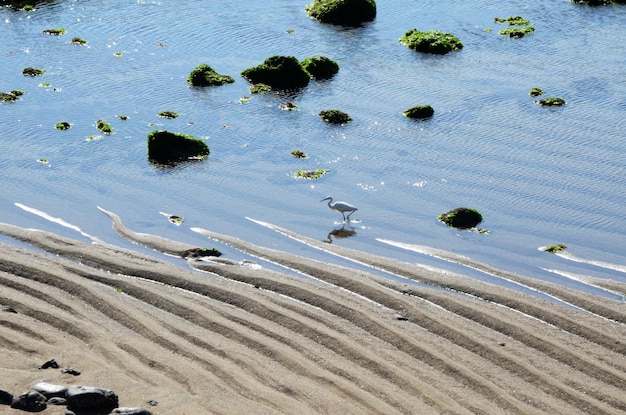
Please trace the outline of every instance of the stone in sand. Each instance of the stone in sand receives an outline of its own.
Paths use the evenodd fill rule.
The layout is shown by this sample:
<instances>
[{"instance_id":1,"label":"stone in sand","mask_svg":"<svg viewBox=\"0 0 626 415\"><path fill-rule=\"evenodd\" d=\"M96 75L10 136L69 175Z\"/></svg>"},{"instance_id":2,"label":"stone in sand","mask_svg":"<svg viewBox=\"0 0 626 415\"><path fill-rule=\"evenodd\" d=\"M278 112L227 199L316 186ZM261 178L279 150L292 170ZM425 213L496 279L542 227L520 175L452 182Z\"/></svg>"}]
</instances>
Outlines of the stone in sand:
<instances>
[{"instance_id":1,"label":"stone in sand","mask_svg":"<svg viewBox=\"0 0 626 415\"><path fill-rule=\"evenodd\" d=\"M71 368L64 368L66 369L62 369L62 373L74 375L72 376L78 376L82 373L79 370Z\"/></svg>"},{"instance_id":2,"label":"stone in sand","mask_svg":"<svg viewBox=\"0 0 626 415\"><path fill-rule=\"evenodd\" d=\"M139 408L119 407L121 408L116 408L113 412L114 414L129 415L152 415L150 411L144 408Z\"/></svg>"},{"instance_id":3,"label":"stone in sand","mask_svg":"<svg viewBox=\"0 0 626 415\"><path fill-rule=\"evenodd\" d=\"M112 391L107 389L96 387L74 385L69 387L66 396L68 408L73 411L109 411L119 406L118 396Z\"/></svg>"},{"instance_id":4,"label":"stone in sand","mask_svg":"<svg viewBox=\"0 0 626 415\"><path fill-rule=\"evenodd\" d=\"M29 412L40 412L46 409L47 405L46 403L47 399L44 395L34 390L32 390L15 398L11 404L11 408L17 409Z\"/></svg>"},{"instance_id":5,"label":"stone in sand","mask_svg":"<svg viewBox=\"0 0 626 415\"><path fill-rule=\"evenodd\" d=\"M10 393L6 391L2 390L0 390L0 404L5 405L9 405L12 403L13 399L13 395Z\"/></svg>"},{"instance_id":6,"label":"stone in sand","mask_svg":"<svg viewBox=\"0 0 626 415\"><path fill-rule=\"evenodd\" d=\"M49 399L48 398L47 404L50 405L63 406L67 405L67 401L65 398L59 397L54 397Z\"/></svg>"},{"instance_id":7,"label":"stone in sand","mask_svg":"<svg viewBox=\"0 0 626 415\"><path fill-rule=\"evenodd\" d=\"M68 389L67 387L46 382L39 382L32 387L32 389L42 394L48 399L55 397L60 397L64 398Z\"/></svg>"},{"instance_id":8,"label":"stone in sand","mask_svg":"<svg viewBox=\"0 0 626 415\"><path fill-rule=\"evenodd\" d=\"M45 369L52 368L56 369L60 367L59 366L55 359L52 359L48 361L41 365L39 369Z\"/></svg>"}]
</instances>

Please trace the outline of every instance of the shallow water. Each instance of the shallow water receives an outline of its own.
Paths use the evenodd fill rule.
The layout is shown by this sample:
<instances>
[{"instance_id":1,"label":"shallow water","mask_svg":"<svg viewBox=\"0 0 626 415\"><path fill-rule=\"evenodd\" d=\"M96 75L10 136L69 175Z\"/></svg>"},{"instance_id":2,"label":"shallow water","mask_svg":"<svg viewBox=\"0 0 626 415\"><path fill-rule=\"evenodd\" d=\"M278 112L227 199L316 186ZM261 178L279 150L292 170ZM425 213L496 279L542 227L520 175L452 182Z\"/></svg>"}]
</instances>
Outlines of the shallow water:
<instances>
[{"instance_id":1,"label":"shallow water","mask_svg":"<svg viewBox=\"0 0 626 415\"><path fill-rule=\"evenodd\" d=\"M487 279L482 273L378 241L382 239L449 250L503 269L596 292L563 275L583 275L626 281L625 163L626 55L626 7L584 7L564 1L533 5L520 1L492 3L379 1L377 20L362 27L349 29L319 24L303 13L307 2L270 0L262 3L232 2L227 5L191 0L172 3L154 1L54 2L29 13L0 8L0 91L22 89L27 93L18 102L0 105L0 167L3 192L0 201L4 222L77 236L75 232L16 207L17 202L63 219L108 242L124 245L96 206L117 212L131 229L206 246L207 242L188 228L197 226L323 260L335 260L246 219L260 219L320 240L339 227L340 216L318 201L329 194L359 206L350 225L357 233L334 243ZM303 58L321 54L336 60L342 69L331 81L311 82L303 91L289 95L254 95L244 104L250 86L238 73L277 53ZM208 160L168 169L154 167L146 160L146 133L158 128L205 137L212 152ZM462 51L444 56L419 55L397 41L410 28L453 32L465 44ZM488 235L451 230L435 220L438 215L461 205L481 210ZM235 84L195 90L185 83L190 70L203 62L235 78ZM536 32L520 40L501 37L492 18L519 15L531 20ZM567 100L563 108L542 108L527 94L534 85ZM319 110L339 107L354 119L345 126L328 126L318 118ZM402 110L426 102L435 108L435 116L426 122L404 119ZM580 262L538 251L539 247L563 242ZM326 168L331 172L318 180L295 179L295 170ZM94 125L101 118L111 123L116 132L93 141L86 137L101 135ZM28 65L48 71L43 77L29 78L20 73ZM186 218L182 227L172 225L158 212L168 212ZM56 37L42 34L42 29L65 27L67 35ZM167 110L182 114L175 120L160 119L156 113ZM296 148L308 153L308 159L293 159L289 153ZM281 111L279 105L291 99L299 110ZM66 119L73 127L59 132L53 126ZM70 44L74 35L88 40L86 47Z\"/></svg>"}]
</instances>

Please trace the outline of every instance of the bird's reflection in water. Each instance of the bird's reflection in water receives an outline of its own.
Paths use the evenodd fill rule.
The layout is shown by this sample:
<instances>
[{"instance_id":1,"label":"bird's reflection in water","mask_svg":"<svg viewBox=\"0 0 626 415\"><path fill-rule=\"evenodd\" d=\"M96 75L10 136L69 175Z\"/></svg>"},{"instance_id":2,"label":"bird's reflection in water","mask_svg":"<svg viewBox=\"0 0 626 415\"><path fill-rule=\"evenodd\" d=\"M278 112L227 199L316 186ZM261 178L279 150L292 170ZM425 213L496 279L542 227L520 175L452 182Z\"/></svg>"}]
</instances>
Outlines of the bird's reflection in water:
<instances>
[{"instance_id":1,"label":"bird's reflection in water","mask_svg":"<svg viewBox=\"0 0 626 415\"><path fill-rule=\"evenodd\" d=\"M353 227L346 227L345 223L342 227L331 230L328 234L327 239L323 241L329 243L333 243L333 236L335 239L346 238L355 236L357 232L355 231Z\"/></svg>"}]
</instances>

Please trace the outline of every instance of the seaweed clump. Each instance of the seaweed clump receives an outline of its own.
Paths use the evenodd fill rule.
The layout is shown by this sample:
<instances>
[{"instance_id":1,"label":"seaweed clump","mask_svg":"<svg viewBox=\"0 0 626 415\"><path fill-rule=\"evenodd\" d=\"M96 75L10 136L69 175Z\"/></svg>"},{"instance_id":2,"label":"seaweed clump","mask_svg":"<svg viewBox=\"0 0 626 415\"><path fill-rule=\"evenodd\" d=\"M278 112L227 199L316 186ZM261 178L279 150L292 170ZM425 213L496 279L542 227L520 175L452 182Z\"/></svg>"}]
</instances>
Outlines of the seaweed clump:
<instances>
[{"instance_id":1,"label":"seaweed clump","mask_svg":"<svg viewBox=\"0 0 626 415\"><path fill-rule=\"evenodd\" d=\"M529 95L532 97L536 97L544 94L544 90L542 88L538 87L532 87L529 92Z\"/></svg>"},{"instance_id":2,"label":"seaweed clump","mask_svg":"<svg viewBox=\"0 0 626 415\"><path fill-rule=\"evenodd\" d=\"M51 35L56 36L64 35L66 32L67 31L63 28L52 28L50 29L46 29L42 31L44 32L42 33Z\"/></svg>"},{"instance_id":3,"label":"seaweed clump","mask_svg":"<svg viewBox=\"0 0 626 415\"><path fill-rule=\"evenodd\" d=\"M332 109L328 110L324 110L319 113L321 119L328 123L335 124L345 124L351 121L352 119L348 114L344 112L337 109Z\"/></svg>"},{"instance_id":4,"label":"seaweed clump","mask_svg":"<svg viewBox=\"0 0 626 415\"><path fill-rule=\"evenodd\" d=\"M31 67L27 67L22 70L22 74L25 76L29 76L34 77L43 75L47 72L46 71L42 69Z\"/></svg>"},{"instance_id":5,"label":"seaweed clump","mask_svg":"<svg viewBox=\"0 0 626 415\"><path fill-rule=\"evenodd\" d=\"M520 38L534 32L534 27L530 26L530 20L524 18L518 15L519 16L510 16L506 18L501 18L497 17L493 19L495 23L508 23L509 26L525 26L523 27L510 27L499 31L499 35L506 36L513 38Z\"/></svg>"},{"instance_id":6,"label":"seaweed clump","mask_svg":"<svg viewBox=\"0 0 626 415\"><path fill-rule=\"evenodd\" d=\"M254 84L264 84L276 89L282 89L299 88L308 85L312 75L305 71L296 58L292 56L273 56L268 58L261 64L255 67L249 68L241 72L242 76Z\"/></svg>"},{"instance_id":7,"label":"seaweed clump","mask_svg":"<svg viewBox=\"0 0 626 415\"><path fill-rule=\"evenodd\" d=\"M308 5L305 10L309 16L323 23L356 27L365 22L374 20L376 16L376 4L375 0L314 0L312 4Z\"/></svg>"},{"instance_id":8,"label":"seaweed clump","mask_svg":"<svg viewBox=\"0 0 626 415\"><path fill-rule=\"evenodd\" d=\"M199 87L216 86L235 82L234 78L230 76L217 73L213 68L206 64L200 64L190 72L187 81L191 85Z\"/></svg>"},{"instance_id":9,"label":"seaweed clump","mask_svg":"<svg viewBox=\"0 0 626 415\"><path fill-rule=\"evenodd\" d=\"M199 160L206 159L209 155L210 151L206 143L200 139L186 134L178 133L174 133L164 130L156 130L148 133L148 157L150 161L162 164L170 164L174 162L190 160Z\"/></svg>"},{"instance_id":10,"label":"seaweed clump","mask_svg":"<svg viewBox=\"0 0 626 415\"><path fill-rule=\"evenodd\" d=\"M546 98L535 101L538 104L542 106L562 106L565 104L565 100L563 98L557 97L550 97Z\"/></svg>"},{"instance_id":11,"label":"seaweed clump","mask_svg":"<svg viewBox=\"0 0 626 415\"><path fill-rule=\"evenodd\" d=\"M23 91L19 90L13 90L9 92L0 92L0 102L13 102L19 99L19 97L23 95L24 93Z\"/></svg>"},{"instance_id":12,"label":"seaweed clump","mask_svg":"<svg viewBox=\"0 0 626 415\"><path fill-rule=\"evenodd\" d=\"M434 114L434 109L429 105L420 105L409 108L402 113L405 117L413 119L423 119L432 117Z\"/></svg>"},{"instance_id":13,"label":"seaweed clump","mask_svg":"<svg viewBox=\"0 0 626 415\"><path fill-rule=\"evenodd\" d=\"M328 79L335 75L339 70L339 66L336 61L324 56L314 56L304 59L301 63L301 65L305 71L306 71L313 77L317 79Z\"/></svg>"},{"instance_id":14,"label":"seaweed clump","mask_svg":"<svg viewBox=\"0 0 626 415\"><path fill-rule=\"evenodd\" d=\"M557 252L563 251L568 247L564 244L561 243L554 245L549 245L543 248L544 251L553 254Z\"/></svg>"},{"instance_id":15,"label":"seaweed clump","mask_svg":"<svg viewBox=\"0 0 626 415\"><path fill-rule=\"evenodd\" d=\"M180 116L178 115L180 114L170 111L162 111L157 114L157 115L162 118L170 119L174 119Z\"/></svg>"},{"instance_id":16,"label":"seaweed clump","mask_svg":"<svg viewBox=\"0 0 626 415\"><path fill-rule=\"evenodd\" d=\"M78 45L83 45L87 44L87 41L85 39L78 37L74 37L71 39L71 43Z\"/></svg>"},{"instance_id":17,"label":"seaweed clump","mask_svg":"<svg viewBox=\"0 0 626 415\"><path fill-rule=\"evenodd\" d=\"M482 220L482 216L476 209L460 207L439 215L437 219L445 224L445 225L459 229L471 229L476 227Z\"/></svg>"},{"instance_id":18,"label":"seaweed clump","mask_svg":"<svg viewBox=\"0 0 626 415\"><path fill-rule=\"evenodd\" d=\"M300 159L307 158L307 154L300 150L293 150L291 153L292 157L296 158L300 158L302 158Z\"/></svg>"},{"instance_id":19,"label":"seaweed clump","mask_svg":"<svg viewBox=\"0 0 626 415\"><path fill-rule=\"evenodd\" d=\"M446 54L453 51L457 51L462 49L463 45L459 38L452 34L443 32L436 30L426 32L422 32L416 29L411 29L404 34L400 40L400 42L410 48L420 52L436 54Z\"/></svg>"},{"instance_id":20,"label":"seaweed clump","mask_svg":"<svg viewBox=\"0 0 626 415\"><path fill-rule=\"evenodd\" d=\"M318 179L323 175L329 173L330 171L326 169L319 169L315 170L297 170L294 175L298 178L311 179Z\"/></svg>"}]
</instances>

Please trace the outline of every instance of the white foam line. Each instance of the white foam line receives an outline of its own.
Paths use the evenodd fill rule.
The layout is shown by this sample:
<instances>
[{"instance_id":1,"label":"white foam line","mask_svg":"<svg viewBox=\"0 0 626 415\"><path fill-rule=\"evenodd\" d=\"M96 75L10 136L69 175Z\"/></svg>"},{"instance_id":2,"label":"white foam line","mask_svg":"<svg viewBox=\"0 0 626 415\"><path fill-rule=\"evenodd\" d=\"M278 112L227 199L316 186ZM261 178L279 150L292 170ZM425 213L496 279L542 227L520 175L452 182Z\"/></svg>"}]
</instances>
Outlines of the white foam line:
<instances>
[{"instance_id":1,"label":"white foam line","mask_svg":"<svg viewBox=\"0 0 626 415\"><path fill-rule=\"evenodd\" d=\"M51 216L47 213L42 211L25 205L17 202L16 201L15 205L20 208L28 212L43 218L47 220L73 230L79 233L83 236L89 239L95 243L101 243L101 241L96 237L89 234L85 232L79 227L75 225L71 224L60 218Z\"/></svg>"},{"instance_id":2,"label":"white foam line","mask_svg":"<svg viewBox=\"0 0 626 415\"><path fill-rule=\"evenodd\" d=\"M624 301L626 302L626 298L620 293L606 288L592 283L588 280L595 278L590 276L573 274L568 272L555 269L541 268L543 270L552 273L577 282L583 283L590 286L595 288L620 297Z\"/></svg>"},{"instance_id":3,"label":"white foam line","mask_svg":"<svg viewBox=\"0 0 626 415\"><path fill-rule=\"evenodd\" d=\"M626 265L616 264L601 261L584 259L573 255L571 253L563 252L555 252L555 255L575 262L588 264L593 265L598 267L612 270L624 273L626 273Z\"/></svg>"},{"instance_id":4,"label":"white foam line","mask_svg":"<svg viewBox=\"0 0 626 415\"><path fill-rule=\"evenodd\" d=\"M478 268L470 265L459 262L440 256L428 249L415 245L399 242L384 239L376 238L377 241L393 246L411 251L428 255L449 262L469 268L487 275L489 275L534 292L539 293L555 300L561 303L566 304L574 308L587 312L589 311L568 302L555 296L529 286L510 279Z\"/></svg>"}]
</instances>

